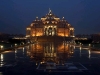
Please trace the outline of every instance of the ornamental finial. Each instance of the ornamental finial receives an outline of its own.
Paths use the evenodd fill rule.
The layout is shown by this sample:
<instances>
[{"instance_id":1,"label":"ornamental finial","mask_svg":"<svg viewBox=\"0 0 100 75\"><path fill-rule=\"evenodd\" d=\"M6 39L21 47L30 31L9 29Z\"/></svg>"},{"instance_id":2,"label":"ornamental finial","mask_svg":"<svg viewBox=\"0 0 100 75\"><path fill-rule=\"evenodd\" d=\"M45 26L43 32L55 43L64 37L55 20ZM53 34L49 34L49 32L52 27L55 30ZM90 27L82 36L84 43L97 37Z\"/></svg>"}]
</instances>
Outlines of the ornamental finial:
<instances>
[{"instance_id":1,"label":"ornamental finial","mask_svg":"<svg viewBox=\"0 0 100 75\"><path fill-rule=\"evenodd\" d=\"M49 7L49 12L50 14L51 10Z\"/></svg>"}]
</instances>

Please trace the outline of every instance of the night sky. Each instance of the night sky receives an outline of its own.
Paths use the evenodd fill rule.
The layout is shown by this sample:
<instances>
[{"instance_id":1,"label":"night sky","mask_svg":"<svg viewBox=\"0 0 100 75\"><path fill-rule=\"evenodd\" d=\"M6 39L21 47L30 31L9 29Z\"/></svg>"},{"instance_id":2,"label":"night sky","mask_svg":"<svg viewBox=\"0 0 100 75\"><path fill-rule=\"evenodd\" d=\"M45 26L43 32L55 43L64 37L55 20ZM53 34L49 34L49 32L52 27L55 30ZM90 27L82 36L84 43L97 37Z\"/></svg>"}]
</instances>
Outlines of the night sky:
<instances>
[{"instance_id":1,"label":"night sky","mask_svg":"<svg viewBox=\"0 0 100 75\"><path fill-rule=\"evenodd\" d=\"M0 0L0 32L14 34L25 34L26 30L25 32L26 25L27 27L35 18L37 16L40 18L46 14L47 14L49 9L50 7L53 13L61 18L64 16L67 21L75 28L75 34L86 34L99 33L100 31L100 0Z\"/></svg>"}]
</instances>

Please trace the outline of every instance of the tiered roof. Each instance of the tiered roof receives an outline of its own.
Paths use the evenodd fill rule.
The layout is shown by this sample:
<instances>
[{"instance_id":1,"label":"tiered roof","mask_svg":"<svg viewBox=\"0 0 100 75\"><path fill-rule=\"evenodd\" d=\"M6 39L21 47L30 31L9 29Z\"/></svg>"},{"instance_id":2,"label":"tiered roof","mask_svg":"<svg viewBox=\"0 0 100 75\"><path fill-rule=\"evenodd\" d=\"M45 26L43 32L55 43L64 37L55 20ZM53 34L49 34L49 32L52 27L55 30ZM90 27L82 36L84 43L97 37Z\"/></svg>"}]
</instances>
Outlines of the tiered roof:
<instances>
[{"instance_id":1,"label":"tiered roof","mask_svg":"<svg viewBox=\"0 0 100 75\"><path fill-rule=\"evenodd\" d=\"M31 24L36 25L38 26L41 25L40 27L44 25L50 25L48 24L57 25L59 27L72 27L65 19L64 17L61 19L57 16L53 14L51 10L49 8L49 10L48 14L47 14L40 19L42 20L37 19L39 18L37 16L36 19L30 24L33 25Z\"/></svg>"}]
</instances>

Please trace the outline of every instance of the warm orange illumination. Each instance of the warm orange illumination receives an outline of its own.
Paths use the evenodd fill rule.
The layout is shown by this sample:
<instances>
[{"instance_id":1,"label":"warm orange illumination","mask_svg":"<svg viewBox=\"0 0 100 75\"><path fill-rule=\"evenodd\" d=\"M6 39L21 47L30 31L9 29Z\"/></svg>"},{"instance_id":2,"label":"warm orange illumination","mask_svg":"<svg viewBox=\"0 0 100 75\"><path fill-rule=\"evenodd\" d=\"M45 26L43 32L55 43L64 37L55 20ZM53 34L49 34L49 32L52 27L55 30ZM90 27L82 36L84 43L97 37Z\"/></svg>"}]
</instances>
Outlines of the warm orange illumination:
<instances>
[{"instance_id":1,"label":"warm orange illumination","mask_svg":"<svg viewBox=\"0 0 100 75\"><path fill-rule=\"evenodd\" d=\"M51 22L54 23L54 21Z\"/></svg>"},{"instance_id":2,"label":"warm orange illumination","mask_svg":"<svg viewBox=\"0 0 100 75\"><path fill-rule=\"evenodd\" d=\"M57 21L61 19L59 18L53 18Z\"/></svg>"},{"instance_id":3,"label":"warm orange illumination","mask_svg":"<svg viewBox=\"0 0 100 75\"><path fill-rule=\"evenodd\" d=\"M64 35L67 37L68 37L68 35Z\"/></svg>"},{"instance_id":4,"label":"warm orange illumination","mask_svg":"<svg viewBox=\"0 0 100 75\"><path fill-rule=\"evenodd\" d=\"M40 33L37 33L36 36L42 36L44 34Z\"/></svg>"},{"instance_id":5,"label":"warm orange illumination","mask_svg":"<svg viewBox=\"0 0 100 75\"><path fill-rule=\"evenodd\" d=\"M69 46L64 43L58 46L58 52L65 52L63 51L67 52L69 47Z\"/></svg>"},{"instance_id":6,"label":"warm orange illumination","mask_svg":"<svg viewBox=\"0 0 100 75\"><path fill-rule=\"evenodd\" d=\"M33 24L30 25L33 26Z\"/></svg>"},{"instance_id":7,"label":"warm orange illumination","mask_svg":"<svg viewBox=\"0 0 100 75\"><path fill-rule=\"evenodd\" d=\"M74 28L70 28L70 30L74 30Z\"/></svg>"},{"instance_id":8,"label":"warm orange illumination","mask_svg":"<svg viewBox=\"0 0 100 75\"><path fill-rule=\"evenodd\" d=\"M70 24L67 25L70 26Z\"/></svg>"},{"instance_id":9,"label":"warm orange illumination","mask_svg":"<svg viewBox=\"0 0 100 75\"><path fill-rule=\"evenodd\" d=\"M34 36L35 36L35 34L31 35Z\"/></svg>"},{"instance_id":10,"label":"warm orange illumination","mask_svg":"<svg viewBox=\"0 0 100 75\"><path fill-rule=\"evenodd\" d=\"M57 24L57 22L54 23Z\"/></svg>"},{"instance_id":11,"label":"warm orange illumination","mask_svg":"<svg viewBox=\"0 0 100 75\"><path fill-rule=\"evenodd\" d=\"M27 34L26 38L27 37L33 36L34 37L32 38L36 38L34 36L36 36L37 36L36 39L37 37L42 36L56 36L60 37L58 36L67 37L65 38L70 37L74 37L74 28L69 24L68 23L64 18L64 17L61 19L55 15L51 12L49 10L49 13L44 16L39 20L37 16L36 19L36 20L31 23L30 26L29 25L26 29L26 36ZM33 42L34 40L30 38Z\"/></svg>"},{"instance_id":12,"label":"warm orange illumination","mask_svg":"<svg viewBox=\"0 0 100 75\"><path fill-rule=\"evenodd\" d=\"M59 33L58 36L64 36L64 34L63 33Z\"/></svg>"},{"instance_id":13,"label":"warm orange illumination","mask_svg":"<svg viewBox=\"0 0 100 75\"><path fill-rule=\"evenodd\" d=\"M44 24L46 23L44 22L43 22Z\"/></svg>"},{"instance_id":14,"label":"warm orange illumination","mask_svg":"<svg viewBox=\"0 0 100 75\"><path fill-rule=\"evenodd\" d=\"M30 35L26 35L26 37L30 37Z\"/></svg>"},{"instance_id":15,"label":"warm orange illumination","mask_svg":"<svg viewBox=\"0 0 100 75\"><path fill-rule=\"evenodd\" d=\"M31 28L27 28L27 30L31 30Z\"/></svg>"},{"instance_id":16,"label":"warm orange illumination","mask_svg":"<svg viewBox=\"0 0 100 75\"><path fill-rule=\"evenodd\" d=\"M49 21L46 22L49 23Z\"/></svg>"}]
</instances>

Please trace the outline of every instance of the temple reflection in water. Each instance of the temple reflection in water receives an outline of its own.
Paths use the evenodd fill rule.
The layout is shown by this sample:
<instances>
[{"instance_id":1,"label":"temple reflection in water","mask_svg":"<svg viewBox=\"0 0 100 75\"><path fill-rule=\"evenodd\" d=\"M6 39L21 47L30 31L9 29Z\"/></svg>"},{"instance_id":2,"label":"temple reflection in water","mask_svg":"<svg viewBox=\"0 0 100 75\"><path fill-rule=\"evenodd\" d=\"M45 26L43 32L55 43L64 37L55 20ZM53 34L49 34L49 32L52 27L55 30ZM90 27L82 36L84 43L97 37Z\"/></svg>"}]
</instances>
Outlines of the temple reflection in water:
<instances>
[{"instance_id":1,"label":"temple reflection in water","mask_svg":"<svg viewBox=\"0 0 100 75\"><path fill-rule=\"evenodd\" d=\"M37 62L43 62L52 61L58 63L64 63L64 61L68 59L73 53L73 46L68 45L66 42L61 43L57 43L52 42L48 43L41 43L31 44L29 47L29 54L28 55L35 59Z\"/></svg>"}]
</instances>

